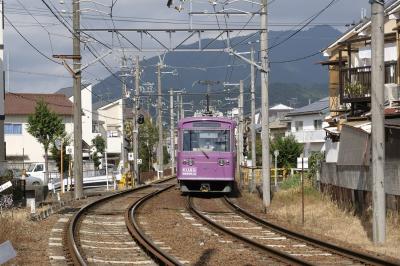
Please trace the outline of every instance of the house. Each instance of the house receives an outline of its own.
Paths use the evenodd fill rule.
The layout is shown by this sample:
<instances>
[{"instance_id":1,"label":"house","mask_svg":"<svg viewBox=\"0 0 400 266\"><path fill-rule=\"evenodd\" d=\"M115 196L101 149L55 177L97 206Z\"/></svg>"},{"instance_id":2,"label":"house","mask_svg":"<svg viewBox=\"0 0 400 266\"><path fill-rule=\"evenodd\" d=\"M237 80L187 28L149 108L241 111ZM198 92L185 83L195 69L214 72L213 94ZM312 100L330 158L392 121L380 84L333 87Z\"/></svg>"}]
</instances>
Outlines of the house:
<instances>
[{"instance_id":1,"label":"house","mask_svg":"<svg viewBox=\"0 0 400 266\"><path fill-rule=\"evenodd\" d=\"M372 184L371 155L371 20L366 18L347 31L324 50L324 54L328 60L320 63L329 67L329 98L330 116L325 120L330 124L326 129L326 157L321 168L321 182L322 188L328 191L341 191L334 195L335 199L344 202L352 202L355 207L360 210L365 210L371 205ZM400 0L385 2L384 13L384 88L385 102L384 106L385 148L385 182L386 202L388 209L399 210L400 185L400 156L398 150L400 143L400 61L399 57L400 45L398 38L400 31Z\"/></svg>"},{"instance_id":2,"label":"house","mask_svg":"<svg viewBox=\"0 0 400 266\"><path fill-rule=\"evenodd\" d=\"M73 108L72 104L64 94L42 94L20 93L5 93L5 123L4 127L6 147L6 161L13 161L40 162L44 161L44 150L41 144L31 135L27 131L28 116L34 113L37 101L42 100L48 104L49 109L59 115L64 123L67 134L72 134L73 128Z\"/></svg>"},{"instance_id":3,"label":"house","mask_svg":"<svg viewBox=\"0 0 400 266\"><path fill-rule=\"evenodd\" d=\"M332 117L339 116L349 111L350 116L358 116L364 113L370 109L371 83L371 19L363 19L361 22L350 29L331 44L323 51L328 60L320 63L329 67L329 92L330 108ZM399 104L400 91L398 86L400 77L399 67L398 52L400 48L400 44L397 37L400 32L400 1L391 1L385 5L384 33L385 89L386 104L391 107Z\"/></svg>"},{"instance_id":4,"label":"house","mask_svg":"<svg viewBox=\"0 0 400 266\"><path fill-rule=\"evenodd\" d=\"M106 141L107 149L107 155L110 161L114 162L116 164L120 159L122 149L128 149L128 144L123 138L123 127L122 116L124 111L124 118L126 122L133 119L132 107L129 107L130 103L126 103L127 107L126 105L123 109L121 98L114 101L99 107L97 106L97 110L94 111L95 115L94 117L95 121L97 121L96 125L98 128L98 132L103 136Z\"/></svg>"},{"instance_id":5,"label":"house","mask_svg":"<svg viewBox=\"0 0 400 266\"><path fill-rule=\"evenodd\" d=\"M98 128L93 126L96 125L96 120L94 123L94 117L95 115L93 110L92 97L92 84L82 84L81 95L82 117L82 138L85 144L84 147L89 147L92 143L92 139L101 134L97 130ZM63 88L57 91L58 94L63 94L73 103L74 96L73 95L73 87L66 87L68 88Z\"/></svg>"},{"instance_id":6,"label":"house","mask_svg":"<svg viewBox=\"0 0 400 266\"><path fill-rule=\"evenodd\" d=\"M288 113L286 117L287 117L288 131L286 132L286 136L293 135L298 142L303 144L310 143L310 151L324 151L324 147L325 139L326 134L323 128L329 125L325 121L325 119L329 113L329 98L327 97L315 102L300 108L298 108Z\"/></svg>"}]
</instances>

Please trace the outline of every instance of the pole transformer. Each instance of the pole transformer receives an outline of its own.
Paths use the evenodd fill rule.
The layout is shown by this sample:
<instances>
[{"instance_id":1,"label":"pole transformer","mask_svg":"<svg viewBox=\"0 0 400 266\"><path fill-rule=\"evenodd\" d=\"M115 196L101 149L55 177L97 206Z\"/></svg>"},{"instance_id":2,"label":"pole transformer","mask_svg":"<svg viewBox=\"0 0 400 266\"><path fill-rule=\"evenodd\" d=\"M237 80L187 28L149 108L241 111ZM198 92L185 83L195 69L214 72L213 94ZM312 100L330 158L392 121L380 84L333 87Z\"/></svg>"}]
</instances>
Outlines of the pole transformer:
<instances>
[{"instance_id":1,"label":"pole transformer","mask_svg":"<svg viewBox=\"0 0 400 266\"><path fill-rule=\"evenodd\" d=\"M386 218L385 193L384 184L385 148L384 108L384 19L384 1L370 0L371 6L371 79L372 84L371 91L371 120L372 164L373 194L373 240L375 244L381 244L385 242Z\"/></svg>"},{"instance_id":2,"label":"pole transformer","mask_svg":"<svg viewBox=\"0 0 400 266\"><path fill-rule=\"evenodd\" d=\"M80 39L80 4L79 0L73 0L73 18L72 16L73 24L73 69L75 73L73 77L73 93L74 97L73 104L73 108L74 136L74 164L73 166L75 182L75 199L79 199L83 198L83 174L82 151L82 118L81 95L81 62Z\"/></svg>"}]
</instances>

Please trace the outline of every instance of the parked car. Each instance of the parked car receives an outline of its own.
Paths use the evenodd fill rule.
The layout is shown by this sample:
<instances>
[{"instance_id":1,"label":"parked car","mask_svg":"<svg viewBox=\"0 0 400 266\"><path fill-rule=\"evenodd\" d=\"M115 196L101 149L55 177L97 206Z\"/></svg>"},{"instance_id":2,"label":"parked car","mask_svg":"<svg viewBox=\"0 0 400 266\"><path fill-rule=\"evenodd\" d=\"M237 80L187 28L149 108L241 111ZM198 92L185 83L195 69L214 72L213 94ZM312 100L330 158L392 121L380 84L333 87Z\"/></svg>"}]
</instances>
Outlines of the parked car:
<instances>
[{"instance_id":1,"label":"parked car","mask_svg":"<svg viewBox=\"0 0 400 266\"><path fill-rule=\"evenodd\" d=\"M26 186L43 186L43 180L37 177L31 176L25 176ZM17 180L21 180L22 178L22 176L15 176L14 179Z\"/></svg>"}]
</instances>

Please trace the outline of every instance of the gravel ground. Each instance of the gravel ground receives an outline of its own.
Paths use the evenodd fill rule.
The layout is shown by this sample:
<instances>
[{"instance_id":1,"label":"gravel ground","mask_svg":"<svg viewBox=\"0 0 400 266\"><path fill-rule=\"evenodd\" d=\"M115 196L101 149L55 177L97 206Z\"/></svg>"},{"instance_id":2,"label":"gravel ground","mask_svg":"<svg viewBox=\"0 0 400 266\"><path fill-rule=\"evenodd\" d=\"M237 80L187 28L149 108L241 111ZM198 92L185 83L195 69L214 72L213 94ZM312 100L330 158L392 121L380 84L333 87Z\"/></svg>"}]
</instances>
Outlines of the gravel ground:
<instances>
[{"instance_id":1,"label":"gravel ground","mask_svg":"<svg viewBox=\"0 0 400 266\"><path fill-rule=\"evenodd\" d=\"M316 201L315 195L309 196L305 195L306 207L305 212L306 222L305 226L301 226L301 205L301 199L298 193L291 193L287 196L285 191L278 192L272 200L271 206L266 213L263 211L262 201L257 194L251 194L246 191L242 191L242 193L233 199L238 205L254 214L271 222L287 228L291 230L296 231L345 247L385 258L391 260L400 259L400 238L396 233L398 240L393 239L387 239L391 242L383 246L374 247L365 230L359 218L355 217L350 213L341 210L333 203L329 199L325 199L321 196ZM394 237L388 233L389 238Z\"/></svg>"},{"instance_id":2,"label":"gravel ground","mask_svg":"<svg viewBox=\"0 0 400 266\"><path fill-rule=\"evenodd\" d=\"M198 218L190 214L186 207L186 197L180 195L179 190L175 188L154 198L147 202L139 212L139 222L146 233L151 239L168 253L179 259L183 263L191 265L282 265L282 264L251 248L246 246L241 242L224 235L219 232L211 230L202 224Z\"/></svg>"},{"instance_id":3,"label":"gravel ground","mask_svg":"<svg viewBox=\"0 0 400 266\"><path fill-rule=\"evenodd\" d=\"M32 221L28 220L28 212L24 209L18 209L13 211L13 217L11 217L11 213L4 214L0 219L0 244L7 240L11 241L13 246L17 252L17 257L6 264L7 265L50 265L48 254L49 238L53 227L62 215L60 214L54 214L45 220L37 221ZM81 207L89 202L98 198L102 194L98 192L93 193L88 190L89 197L78 201L70 201L64 208L60 210L60 213L72 212Z\"/></svg>"}]
</instances>

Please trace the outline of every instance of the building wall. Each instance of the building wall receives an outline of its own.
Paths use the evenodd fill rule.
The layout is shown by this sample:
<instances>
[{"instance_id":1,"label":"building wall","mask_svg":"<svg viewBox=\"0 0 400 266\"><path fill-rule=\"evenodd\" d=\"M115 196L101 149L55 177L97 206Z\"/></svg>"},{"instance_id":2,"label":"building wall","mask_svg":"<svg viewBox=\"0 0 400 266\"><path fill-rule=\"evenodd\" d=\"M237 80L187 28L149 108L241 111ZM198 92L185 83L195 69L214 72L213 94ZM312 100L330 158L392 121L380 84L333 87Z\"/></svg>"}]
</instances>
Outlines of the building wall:
<instances>
[{"instance_id":1,"label":"building wall","mask_svg":"<svg viewBox=\"0 0 400 266\"><path fill-rule=\"evenodd\" d=\"M87 144L91 145L92 139L96 137L96 136L100 134L94 133L92 132L93 122L92 98L92 92L91 94L92 86L93 85L89 85L81 91L82 107L82 113L83 111L82 120L82 138ZM73 96L69 98L72 103L73 101Z\"/></svg>"},{"instance_id":2,"label":"building wall","mask_svg":"<svg viewBox=\"0 0 400 266\"><path fill-rule=\"evenodd\" d=\"M5 119L5 123L22 124L22 130L21 134L5 134L6 150L6 157L12 157L17 156L22 158L23 150L24 150L25 157L27 162L44 162L44 150L41 144L31 135L27 131L27 124L28 116L17 116L7 115ZM72 117L63 117L63 121L65 125L66 132L71 135L73 131L73 124Z\"/></svg>"},{"instance_id":3,"label":"building wall","mask_svg":"<svg viewBox=\"0 0 400 266\"><path fill-rule=\"evenodd\" d=\"M299 143L305 144L306 143L310 143L310 151L320 151L324 149L325 138L326 134L323 128L329 125L324 121L325 115L317 114L311 114L309 115L304 115L289 117L291 118L290 123L291 121L290 131L286 132L286 135L293 135ZM314 120L322 120L322 125L321 129L315 129L314 124ZM296 121L303 121L303 130L296 130Z\"/></svg>"},{"instance_id":4,"label":"building wall","mask_svg":"<svg viewBox=\"0 0 400 266\"><path fill-rule=\"evenodd\" d=\"M122 108L121 101L119 101L114 104L111 104L98 109L98 120L105 122L101 125L106 133L107 153L114 153L121 154L122 136Z\"/></svg>"}]
</instances>

